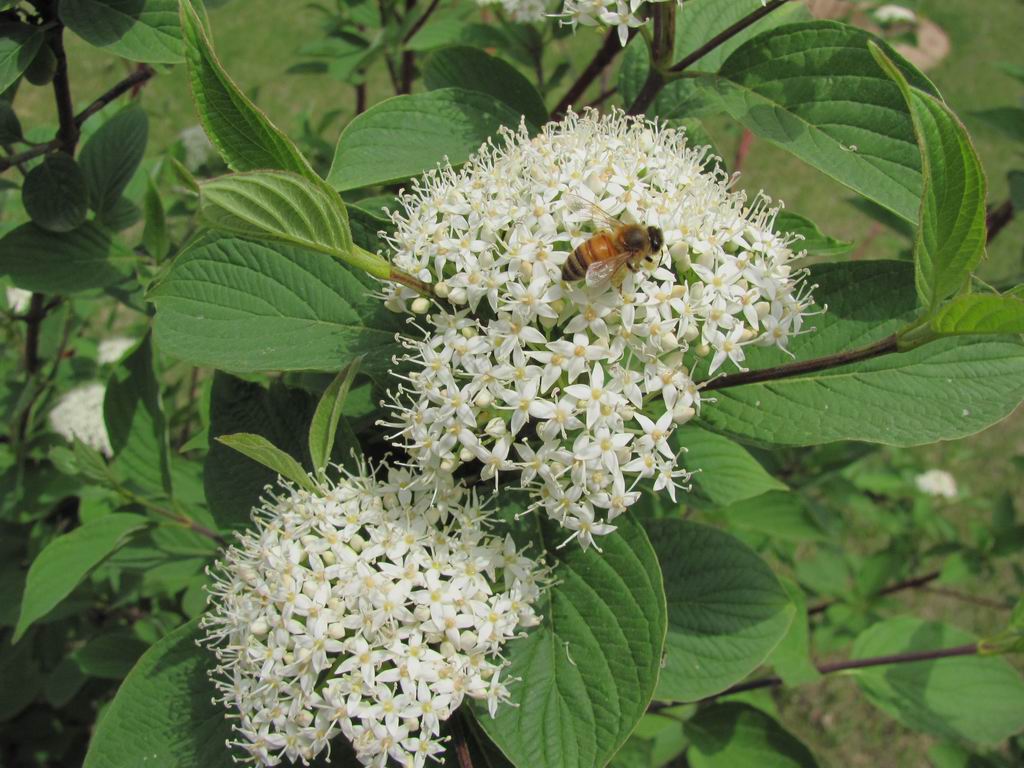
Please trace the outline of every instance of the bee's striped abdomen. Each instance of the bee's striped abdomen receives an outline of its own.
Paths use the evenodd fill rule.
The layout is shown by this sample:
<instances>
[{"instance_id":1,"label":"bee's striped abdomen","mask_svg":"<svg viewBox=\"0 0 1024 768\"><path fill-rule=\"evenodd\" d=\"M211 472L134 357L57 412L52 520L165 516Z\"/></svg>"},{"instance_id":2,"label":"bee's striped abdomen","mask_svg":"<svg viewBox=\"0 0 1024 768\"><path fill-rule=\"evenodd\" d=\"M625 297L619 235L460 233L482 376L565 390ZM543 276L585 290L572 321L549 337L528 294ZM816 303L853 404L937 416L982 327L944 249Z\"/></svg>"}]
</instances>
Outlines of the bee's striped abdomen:
<instances>
[{"instance_id":1,"label":"bee's striped abdomen","mask_svg":"<svg viewBox=\"0 0 1024 768\"><path fill-rule=\"evenodd\" d=\"M611 232L601 232L579 245L570 255L563 265L562 270L562 279L566 281L576 281L584 278L590 265L594 263L613 258L622 250L615 242Z\"/></svg>"}]
</instances>

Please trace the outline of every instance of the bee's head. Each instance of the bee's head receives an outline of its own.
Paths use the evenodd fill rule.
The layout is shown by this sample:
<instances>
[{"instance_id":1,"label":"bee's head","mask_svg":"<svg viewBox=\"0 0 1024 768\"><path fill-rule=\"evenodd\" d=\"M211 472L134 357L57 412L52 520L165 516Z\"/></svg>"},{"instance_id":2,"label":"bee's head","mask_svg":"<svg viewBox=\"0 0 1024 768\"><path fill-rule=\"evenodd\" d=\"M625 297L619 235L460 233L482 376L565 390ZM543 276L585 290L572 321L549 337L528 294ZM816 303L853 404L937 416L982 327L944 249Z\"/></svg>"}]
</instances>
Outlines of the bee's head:
<instances>
[{"instance_id":1,"label":"bee's head","mask_svg":"<svg viewBox=\"0 0 1024 768\"><path fill-rule=\"evenodd\" d=\"M651 245L651 249L652 253L657 253L660 251L664 244L663 232L659 227L649 226L647 229Z\"/></svg>"}]
</instances>

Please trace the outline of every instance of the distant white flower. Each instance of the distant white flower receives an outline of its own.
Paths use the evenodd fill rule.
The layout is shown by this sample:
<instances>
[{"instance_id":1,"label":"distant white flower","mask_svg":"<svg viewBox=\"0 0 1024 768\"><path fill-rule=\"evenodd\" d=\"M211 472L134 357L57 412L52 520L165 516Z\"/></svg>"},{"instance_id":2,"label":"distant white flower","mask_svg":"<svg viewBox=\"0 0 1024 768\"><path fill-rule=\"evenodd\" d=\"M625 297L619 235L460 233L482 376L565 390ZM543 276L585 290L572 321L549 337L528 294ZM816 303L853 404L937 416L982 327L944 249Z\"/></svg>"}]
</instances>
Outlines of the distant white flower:
<instances>
[{"instance_id":1,"label":"distant white flower","mask_svg":"<svg viewBox=\"0 0 1024 768\"><path fill-rule=\"evenodd\" d=\"M397 310L416 305L401 367L404 383L392 393L393 418L385 423L428 477L444 477L470 461L488 483L510 473L535 492L533 505L570 530L583 546L615 527L609 523L631 503L641 479L672 496L688 479L669 441L676 426L694 417L703 404L699 387L689 373L702 354L711 354L710 369L741 366L747 344L785 346L800 329L811 297L792 267L794 238L772 231L777 210L768 198L729 191L733 180L717 167L708 169L709 147L687 147L684 133L643 119L589 111L552 124L532 139L523 128L487 145L458 172L446 167L426 175L401 197L391 243L395 265L438 287L447 300L433 311L408 288L389 286L388 305ZM666 246L647 266L625 276L620 288L563 281L561 268L573 250L604 226L581 198L628 222L661 228Z\"/></svg>"},{"instance_id":2,"label":"distant white flower","mask_svg":"<svg viewBox=\"0 0 1024 768\"><path fill-rule=\"evenodd\" d=\"M957 486L955 478L949 472L938 469L933 469L920 474L914 479L919 490L929 495L953 499L957 496Z\"/></svg>"},{"instance_id":3,"label":"distant white flower","mask_svg":"<svg viewBox=\"0 0 1024 768\"><path fill-rule=\"evenodd\" d=\"M500 6L510 21L521 23L529 23L542 21L548 16L547 9L550 4L550 0L477 0L477 5L482 7L495 6Z\"/></svg>"},{"instance_id":4,"label":"distant white flower","mask_svg":"<svg viewBox=\"0 0 1024 768\"><path fill-rule=\"evenodd\" d=\"M181 131L178 137L182 144L185 154L183 163L187 169L193 172L198 170L204 165L217 156L216 150L205 131L201 125L194 125Z\"/></svg>"},{"instance_id":5,"label":"distant white flower","mask_svg":"<svg viewBox=\"0 0 1024 768\"><path fill-rule=\"evenodd\" d=\"M104 420L103 408L105 393L105 384L95 382L80 386L65 393L50 412L49 421L53 430L69 441L78 440L108 457L112 456L112 450Z\"/></svg>"},{"instance_id":6,"label":"distant white flower","mask_svg":"<svg viewBox=\"0 0 1024 768\"><path fill-rule=\"evenodd\" d=\"M253 513L255 529L241 535L215 568L209 611L202 623L220 665L211 673L226 705L237 717L238 745L259 765L312 760L340 734L350 741L363 765L420 767L443 749L439 727L467 697L486 701L492 714L509 695L499 673L508 664L501 656L505 643L539 620L531 607L539 595L545 571L516 548L510 537L503 540L487 532L488 517L475 494L452 482L425 483L404 471L391 470L383 481L364 469L310 493L283 482Z\"/></svg>"},{"instance_id":7,"label":"distant white flower","mask_svg":"<svg viewBox=\"0 0 1024 768\"><path fill-rule=\"evenodd\" d=\"M137 339L126 337L112 337L101 341L98 345L97 350L97 362L102 365L119 361L126 352L137 343Z\"/></svg>"},{"instance_id":8,"label":"distant white flower","mask_svg":"<svg viewBox=\"0 0 1024 768\"><path fill-rule=\"evenodd\" d=\"M30 305L32 292L15 287L9 287L5 290L8 309L13 313L18 314L23 314L28 311Z\"/></svg>"},{"instance_id":9,"label":"distant white flower","mask_svg":"<svg viewBox=\"0 0 1024 768\"><path fill-rule=\"evenodd\" d=\"M885 4L875 9L872 14L878 22L885 24L890 24L902 22L913 23L917 23L917 15L912 9L896 4Z\"/></svg>"}]
</instances>

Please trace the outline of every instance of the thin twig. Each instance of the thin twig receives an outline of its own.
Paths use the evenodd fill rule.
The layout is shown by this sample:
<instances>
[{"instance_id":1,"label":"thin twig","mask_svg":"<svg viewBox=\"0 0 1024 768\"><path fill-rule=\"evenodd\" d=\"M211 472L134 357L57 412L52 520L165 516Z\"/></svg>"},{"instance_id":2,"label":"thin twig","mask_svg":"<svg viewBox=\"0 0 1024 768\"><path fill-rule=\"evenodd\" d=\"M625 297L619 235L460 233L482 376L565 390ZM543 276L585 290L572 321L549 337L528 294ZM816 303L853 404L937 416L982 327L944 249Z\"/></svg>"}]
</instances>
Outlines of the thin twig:
<instances>
[{"instance_id":1,"label":"thin twig","mask_svg":"<svg viewBox=\"0 0 1024 768\"><path fill-rule=\"evenodd\" d=\"M408 43L412 38L423 26L439 5L440 0L433 0L427 8L412 27L409 30L402 39L403 44Z\"/></svg>"},{"instance_id":2,"label":"thin twig","mask_svg":"<svg viewBox=\"0 0 1024 768\"><path fill-rule=\"evenodd\" d=\"M73 155L78 141L79 133L79 126L75 120L74 110L69 81L67 58L63 43L63 25L58 23L49 33L49 43L56 60L56 66L52 82L58 115L59 127L56 139L58 143L58 148L69 155Z\"/></svg>"},{"instance_id":3,"label":"thin twig","mask_svg":"<svg viewBox=\"0 0 1024 768\"><path fill-rule=\"evenodd\" d=\"M401 55L401 83L403 93L410 93L415 71L415 52L403 48ZM405 14L402 19L408 18L415 8L416 0L405 0Z\"/></svg>"},{"instance_id":4,"label":"thin twig","mask_svg":"<svg viewBox=\"0 0 1024 768\"><path fill-rule=\"evenodd\" d=\"M990 243L1014 217L1015 210L1011 199L1007 199L1000 205L990 210L986 216L987 236L987 243Z\"/></svg>"},{"instance_id":5,"label":"thin twig","mask_svg":"<svg viewBox=\"0 0 1024 768\"><path fill-rule=\"evenodd\" d=\"M969 643L951 648L911 652L820 664L815 666L820 674L825 675L843 671L906 663L911 663L963 656L976 655L978 651L978 643ZM700 700L698 704L712 702L720 698L743 692L782 685L784 680L777 676L771 676L737 684L721 692ZM655 711L676 705L672 703L659 703L649 708L649 711Z\"/></svg>"},{"instance_id":6,"label":"thin twig","mask_svg":"<svg viewBox=\"0 0 1024 768\"><path fill-rule=\"evenodd\" d=\"M594 108L600 105L613 95L617 93L618 87L613 85L603 91L589 103L587 106Z\"/></svg>"},{"instance_id":7,"label":"thin twig","mask_svg":"<svg viewBox=\"0 0 1024 768\"><path fill-rule=\"evenodd\" d=\"M980 606L1001 610L1008 610L1012 607L1001 602L981 596L972 595L952 589L943 587L923 587L922 591L927 593L959 600Z\"/></svg>"},{"instance_id":8,"label":"thin twig","mask_svg":"<svg viewBox=\"0 0 1024 768\"><path fill-rule=\"evenodd\" d=\"M653 4L654 30L651 43L651 62L649 72L640 92L626 111L628 115L640 115L654 100L665 85L664 66L672 59L674 48L675 24L675 2Z\"/></svg>"},{"instance_id":9,"label":"thin twig","mask_svg":"<svg viewBox=\"0 0 1024 768\"><path fill-rule=\"evenodd\" d=\"M706 43L679 61L669 69L673 72L681 72L706 55L726 42L730 39L750 26L787 3L791 0L771 0L766 5L756 10L712 38Z\"/></svg>"},{"instance_id":10,"label":"thin twig","mask_svg":"<svg viewBox=\"0 0 1024 768\"><path fill-rule=\"evenodd\" d=\"M91 117L117 98L148 81L156 72L147 65L142 65L139 69L100 96L80 113L73 118L74 124L79 128ZM48 142L37 145L21 153L0 158L0 174L11 167L63 147L59 136Z\"/></svg>"},{"instance_id":11,"label":"thin twig","mask_svg":"<svg viewBox=\"0 0 1024 768\"><path fill-rule=\"evenodd\" d=\"M460 714L456 713L451 719L453 735L453 744L458 762L459 768L473 768L473 764L466 735L466 730L463 725Z\"/></svg>"},{"instance_id":12,"label":"thin twig","mask_svg":"<svg viewBox=\"0 0 1024 768\"><path fill-rule=\"evenodd\" d=\"M909 663L961 656L976 655L979 649L976 642L950 648L912 652L821 664L816 666L817 670L824 675L842 671L905 663ZM777 675L737 684L719 693L701 700L701 702L710 702L722 697L742 692L781 685L783 681Z\"/></svg>"},{"instance_id":13,"label":"thin twig","mask_svg":"<svg viewBox=\"0 0 1024 768\"><path fill-rule=\"evenodd\" d=\"M904 590L922 587L932 581L938 578L941 573L937 570L922 575L897 582L882 589L872 595L874 597L880 597L899 592ZM808 608L808 615L815 615L823 612L841 601L833 599L822 602Z\"/></svg>"},{"instance_id":14,"label":"thin twig","mask_svg":"<svg viewBox=\"0 0 1024 768\"><path fill-rule=\"evenodd\" d=\"M895 352L898 350L897 336L894 334L870 345L819 358L791 363L770 368L720 376L705 383L703 389L710 391L765 381L773 381L828 369Z\"/></svg>"},{"instance_id":15,"label":"thin twig","mask_svg":"<svg viewBox=\"0 0 1024 768\"><path fill-rule=\"evenodd\" d=\"M552 119L561 119L592 83L623 49L616 30L612 29L607 34L602 44L590 62L552 112ZM631 28L627 40L627 45L636 33L636 28Z\"/></svg>"}]
</instances>

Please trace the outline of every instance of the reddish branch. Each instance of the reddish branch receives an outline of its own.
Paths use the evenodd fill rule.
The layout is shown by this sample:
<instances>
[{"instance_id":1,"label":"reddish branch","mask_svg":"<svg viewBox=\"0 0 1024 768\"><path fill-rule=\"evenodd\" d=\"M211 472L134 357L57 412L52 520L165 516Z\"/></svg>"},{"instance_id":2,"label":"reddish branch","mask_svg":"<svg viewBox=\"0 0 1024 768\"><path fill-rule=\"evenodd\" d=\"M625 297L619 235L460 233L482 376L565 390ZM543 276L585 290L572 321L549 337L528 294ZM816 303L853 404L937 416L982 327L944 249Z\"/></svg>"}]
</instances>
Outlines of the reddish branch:
<instances>
[{"instance_id":1,"label":"reddish branch","mask_svg":"<svg viewBox=\"0 0 1024 768\"><path fill-rule=\"evenodd\" d=\"M911 652L821 664L816 666L817 670L824 675L842 671L903 663L909 663L961 656L976 655L979 649L976 642L950 648ZM709 702L722 697L738 693L763 688L780 686L783 682L777 675L738 684L700 701Z\"/></svg>"},{"instance_id":2,"label":"reddish branch","mask_svg":"<svg viewBox=\"0 0 1024 768\"><path fill-rule=\"evenodd\" d=\"M898 350L896 334L894 334L870 345L811 360L799 361L775 367L720 376L707 382L702 388L706 390L717 390L725 388L766 381L774 381L827 369L895 352Z\"/></svg>"},{"instance_id":3,"label":"reddish branch","mask_svg":"<svg viewBox=\"0 0 1024 768\"><path fill-rule=\"evenodd\" d=\"M556 120L561 119L569 109L619 53L623 47L619 41L617 30L613 29L608 32L602 45L588 65L552 112L552 118ZM636 33L636 29L630 29L627 44Z\"/></svg>"},{"instance_id":4,"label":"reddish branch","mask_svg":"<svg viewBox=\"0 0 1024 768\"><path fill-rule=\"evenodd\" d=\"M921 587L938 578L941 573L936 570L925 574L892 584L879 591L872 596L879 597L899 592L904 590L917 588ZM811 606L808 610L808 615L815 615L823 612L833 605L837 604L839 600L830 600Z\"/></svg>"}]
</instances>

